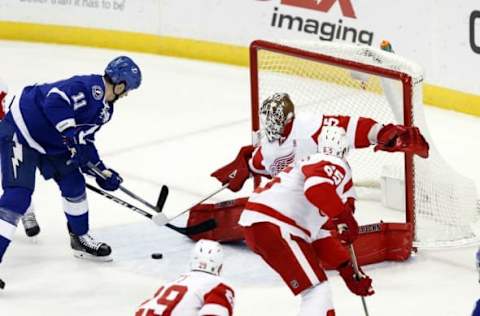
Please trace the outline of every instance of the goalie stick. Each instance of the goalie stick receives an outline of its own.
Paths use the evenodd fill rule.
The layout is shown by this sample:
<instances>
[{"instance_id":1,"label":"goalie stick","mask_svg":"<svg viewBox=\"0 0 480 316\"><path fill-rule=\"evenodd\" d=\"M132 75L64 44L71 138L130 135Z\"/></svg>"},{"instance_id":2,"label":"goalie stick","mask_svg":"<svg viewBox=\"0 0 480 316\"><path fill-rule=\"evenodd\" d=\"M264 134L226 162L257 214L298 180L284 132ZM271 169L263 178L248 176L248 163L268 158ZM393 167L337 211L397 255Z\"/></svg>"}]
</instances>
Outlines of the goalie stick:
<instances>
[{"instance_id":1,"label":"goalie stick","mask_svg":"<svg viewBox=\"0 0 480 316\"><path fill-rule=\"evenodd\" d=\"M360 273L358 264L355 252L353 246L353 244L349 244L349 251L351 258L354 271L358 278L360 278L361 273ZM365 297L361 296L362 303L364 311L366 316L370 316L369 315L366 303Z\"/></svg>"},{"instance_id":2,"label":"goalie stick","mask_svg":"<svg viewBox=\"0 0 480 316\"><path fill-rule=\"evenodd\" d=\"M154 218L160 213L156 214L152 214L129 203L113 195L94 186L90 184L86 183L86 187L90 190L111 200L116 203L128 208L150 219L155 222ZM166 224L167 227L183 235L189 236L205 232L215 228L216 227L216 223L213 219L209 219L196 225L188 227L180 227L170 224ZM160 193L159 199L157 205L159 207L158 203L164 203L165 200L162 201L162 196Z\"/></svg>"},{"instance_id":3,"label":"goalie stick","mask_svg":"<svg viewBox=\"0 0 480 316\"><path fill-rule=\"evenodd\" d=\"M159 197L156 206L155 206L121 185L119 185L119 189L132 198L136 200L157 212L161 212L163 209L165 203L168 196L169 191L167 185L162 185ZM94 173L103 179L106 179L106 177L98 167L93 164L89 162L86 166L91 169Z\"/></svg>"}]
</instances>

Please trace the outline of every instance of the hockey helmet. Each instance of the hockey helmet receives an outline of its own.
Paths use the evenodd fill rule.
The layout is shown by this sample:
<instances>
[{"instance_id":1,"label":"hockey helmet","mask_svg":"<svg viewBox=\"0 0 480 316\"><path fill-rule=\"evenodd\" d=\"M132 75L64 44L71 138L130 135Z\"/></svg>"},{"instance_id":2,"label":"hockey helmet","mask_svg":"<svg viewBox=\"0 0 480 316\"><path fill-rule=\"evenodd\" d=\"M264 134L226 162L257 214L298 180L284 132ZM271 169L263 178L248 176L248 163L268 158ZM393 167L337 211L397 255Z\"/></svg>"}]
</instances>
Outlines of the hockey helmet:
<instances>
[{"instance_id":1,"label":"hockey helmet","mask_svg":"<svg viewBox=\"0 0 480 316\"><path fill-rule=\"evenodd\" d=\"M287 93L275 93L263 101L263 102L260 108L260 120L265 134L269 142L273 142L282 138L284 131L285 125L293 119L294 114L293 107L294 109L293 103Z\"/></svg>"},{"instance_id":2,"label":"hockey helmet","mask_svg":"<svg viewBox=\"0 0 480 316\"><path fill-rule=\"evenodd\" d=\"M201 239L196 244L192 252L192 256L190 262L190 269L193 271L201 271L216 275L219 275L220 273L223 262L223 251L222 246L218 242L210 240Z\"/></svg>"},{"instance_id":3,"label":"hockey helmet","mask_svg":"<svg viewBox=\"0 0 480 316\"><path fill-rule=\"evenodd\" d=\"M116 84L125 83L126 87L126 91L136 89L140 86L142 79L142 75L139 67L134 63L132 59L126 56L120 56L111 61L107 66L105 70L105 75L108 77L112 84Z\"/></svg>"},{"instance_id":4,"label":"hockey helmet","mask_svg":"<svg viewBox=\"0 0 480 316\"><path fill-rule=\"evenodd\" d=\"M336 126L323 126L320 134L318 138L318 152L323 154L330 155L340 158L344 158L347 154L349 149L349 145L346 137L346 133L344 129L340 127Z\"/></svg>"}]
</instances>

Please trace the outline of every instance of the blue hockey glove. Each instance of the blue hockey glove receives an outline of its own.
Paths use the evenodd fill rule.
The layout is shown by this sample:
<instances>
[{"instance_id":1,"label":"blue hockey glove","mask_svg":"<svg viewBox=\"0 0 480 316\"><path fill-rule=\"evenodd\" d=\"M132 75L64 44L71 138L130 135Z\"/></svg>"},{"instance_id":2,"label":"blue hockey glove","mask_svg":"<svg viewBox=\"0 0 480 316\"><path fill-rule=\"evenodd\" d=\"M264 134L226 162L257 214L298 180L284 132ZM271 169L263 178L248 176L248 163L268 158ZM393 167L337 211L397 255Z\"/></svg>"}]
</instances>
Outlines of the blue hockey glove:
<instances>
[{"instance_id":1,"label":"blue hockey glove","mask_svg":"<svg viewBox=\"0 0 480 316\"><path fill-rule=\"evenodd\" d=\"M85 167L88 162L91 161L92 157L96 151L95 147L89 143L81 144L75 134L73 130L71 130L64 134L64 142L66 146L70 153L70 158L67 162L67 165L73 165L81 168Z\"/></svg>"},{"instance_id":2,"label":"blue hockey glove","mask_svg":"<svg viewBox=\"0 0 480 316\"><path fill-rule=\"evenodd\" d=\"M109 191L114 191L118 189L123 180L118 173L114 170L109 168L106 168L101 171L103 175L100 175L96 174L95 176L97 184L103 189Z\"/></svg>"}]
</instances>

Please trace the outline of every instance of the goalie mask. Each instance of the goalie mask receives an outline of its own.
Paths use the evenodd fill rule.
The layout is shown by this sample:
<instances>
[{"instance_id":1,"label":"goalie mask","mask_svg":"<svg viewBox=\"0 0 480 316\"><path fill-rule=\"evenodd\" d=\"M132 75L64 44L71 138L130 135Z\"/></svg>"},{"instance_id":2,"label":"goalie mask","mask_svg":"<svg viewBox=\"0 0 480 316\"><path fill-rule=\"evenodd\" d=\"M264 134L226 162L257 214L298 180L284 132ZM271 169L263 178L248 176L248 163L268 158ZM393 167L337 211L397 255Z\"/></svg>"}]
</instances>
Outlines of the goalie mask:
<instances>
[{"instance_id":1,"label":"goalie mask","mask_svg":"<svg viewBox=\"0 0 480 316\"><path fill-rule=\"evenodd\" d=\"M200 239L196 244L193 250L192 255L190 262L190 267L192 271L201 271L216 275L220 274L223 263L223 251L222 247L218 242L210 240Z\"/></svg>"},{"instance_id":2,"label":"goalie mask","mask_svg":"<svg viewBox=\"0 0 480 316\"><path fill-rule=\"evenodd\" d=\"M345 129L335 126L324 126L318 138L318 152L324 154L334 156L343 159L347 154L349 149L349 145L347 141Z\"/></svg>"},{"instance_id":3,"label":"goalie mask","mask_svg":"<svg viewBox=\"0 0 480 316\"><path fill-rule=\"evenodd\" d=\"M263 102L260 109L260 119L263 130L269 142L273 142L279 140L281 141L284 135L285 126L294 118L294 106L288 94L284 93L276 93L265 100Z\"/></svg>"}]
</instances>

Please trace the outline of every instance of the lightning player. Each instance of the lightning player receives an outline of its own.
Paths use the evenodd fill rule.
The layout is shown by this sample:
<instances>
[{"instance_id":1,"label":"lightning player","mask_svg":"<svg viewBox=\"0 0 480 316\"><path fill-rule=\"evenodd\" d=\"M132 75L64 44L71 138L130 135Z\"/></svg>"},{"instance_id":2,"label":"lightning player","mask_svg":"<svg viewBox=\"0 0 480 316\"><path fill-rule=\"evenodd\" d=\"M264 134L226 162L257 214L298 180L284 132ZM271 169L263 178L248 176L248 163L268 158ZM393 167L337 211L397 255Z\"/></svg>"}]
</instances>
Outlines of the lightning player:
<instances>
[{"instance_id":1,"label":"lightning player","mask_svg":"<svg viewBox=\"0 0 480 316\"><path fill-rule=\"evenodd\" d=\"M428 156L429 147L418 128L392 124L383 125L370 118L361 117L357 118L339 115L310 115L305 113L295 114L295 106L287 93L275 93L263 102L260 109L260 116L265 136L258 147L248 146L242 147L234 161L212 173L213 177L217 178L223 184L229 183L229 189L235 192L240 190L247 179L253 174L269 177L275 176L286 166L307 156L317 151L318 137L323 127L334 126L342 127L346 132L349 148L364 148L375 144L375 151L380 150L390 152L400 151L413 153L424 157Z\"/></svg>"},{"instance_id":2,"label":"lightning player","mask_svg":"<svg viewBox=\"0 0 480 316\"><path fill-rule=\"evenodd\" d=\"M24 227L26 235L29 237L34 237L40 233L40 228L35 216L33 204L32 202L31 204L22 218L22 223ZM8 93L8 87L0 78L0 120L3 120L6 110L6 100Z\"/></svg>"},{"instance_id":3,"label":"lightning player","mask_svg":"<svg viewBox=\"0 0 480 316\"><path fill-rule=\"evenodd\" d=\"M328 283L322 264L327 264L336 267L349 289L355 294L363 296L372 295L371 279L360 270L360 276L356 275L348 253L339 240L349 244L353 243L358 234L358 224L353 216L355 196L350 168L344 157L348 151L348 143L343 127L323 127L318 140L318 153L310 156L301 161L297 161L286 167L263 188L257 188L248 201L239 222L244 228L245 239L249 248L261 256L266 263L278 273L293 293L301 296L301 307L298 315L305 316L309 315L330 316L335 315ZM328 229L331 224L339 228L339 239L332 237Z\"/></svg>"},{"instance_id":4,"label":"lightning player","mask_svg":"<svg viewBox=\"0 0 480 316\"><path fill-rule=\"evenodd\" d=\"M95 134L112 116L115 102L126 95L130 91L139 87L141 82L141 73L139 67L128 57L122 56L115 59L108 64L103 75L91 75L77 76L52 83L25 87L20 94L14 96L5 119L0 122L0 140L3 194L0 198L0 262L9 245L19 220L30 204L35 182L35 172L38 167L45 179L54 179L60 189L71 239L71 246L76 256L98 260L110 260L111 247L105 243L97 241L89 234L88 213L88 206L85 189L85 180L81 170L88 172L87 164L92 163L102 170L105 178L96 177L97 183L106 190L116 190L122 181L121 177L112 169L106 167L100 158L94 144Z\"/></svg>"},{"instance_id":5,"label":"lightning player","mask_svg":"<svg viewBox=\"0 0 480 316\"><path fill-rule=\"evenodd\" d=\"M161 287L152 298L143 303L138 309L135 316L147 316L151 315L164 316L232 316L234 303L234 292L230 286L219 276L222 270L223 258L223 251L221 245L217 242L203 239L197 242L193 250L190 266L191 271L182 275L176 280Z\"/></svg>"}]
</instances>

